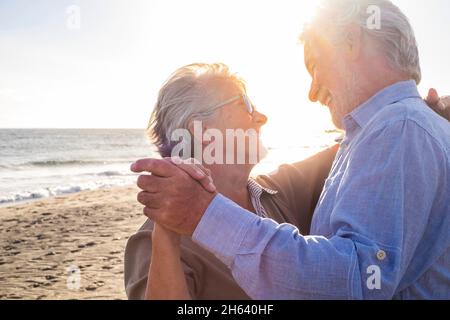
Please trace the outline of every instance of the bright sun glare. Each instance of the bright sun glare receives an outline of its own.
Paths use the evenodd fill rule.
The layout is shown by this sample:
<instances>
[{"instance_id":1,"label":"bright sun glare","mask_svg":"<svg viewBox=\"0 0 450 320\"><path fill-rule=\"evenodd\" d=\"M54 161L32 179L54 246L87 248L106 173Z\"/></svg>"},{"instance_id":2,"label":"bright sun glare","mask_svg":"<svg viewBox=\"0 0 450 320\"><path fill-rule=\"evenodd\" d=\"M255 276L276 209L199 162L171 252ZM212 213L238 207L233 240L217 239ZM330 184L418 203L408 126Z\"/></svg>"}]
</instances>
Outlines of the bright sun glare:
<instances>
[{"instance_id":1,"label":"bright sun glare","mask_svg":"<svg viewBox=\"0 0 450 320\"><path fill-rule=\"evenodd\" d=\"M155 12L155 17L146 28L157 28L156 40L148 43L163 43L170 52L168 61L158 71L161 80L174 70L182 65L194 62L223 62L229 65L232 70L242 75L247 83L249 94L258 109L267 115L269 120L263 131L263 138L268 146L281 147L307 145L325 130L333 128L327 108L310 103L307 98L310 82L309 76L303 64L303 46L299 44L298 37L304 24L314 13L315 1L230 1L219 7L212 1L182 1L176 9L168 4L160 3L151 9ZM161 12L173 12L170 21L158 18L167 16Z\"/></svg>"},{"instance_id":2,"label":"bright sun glare","mask_svg":"<svg viewBox=\"0 0 450 320\"><path fill-rule=\"evenodd\" d=\"M79 30L68 30L62 18L53 24L49 22L54 16L64 17L65 5L57 5L51 10L36 5L36 9L48 10L46 18L30 23L30 29L16 29L13 37L3 39L6 50L2 55L2 60L12 62L4 67L15 77L9 77L6 86L0 94L8 99L4 106L2 123L21 127L71 128L145 128L159 89L166 78L179 67L196 62L224 62L234 71L242 75L247 83L249 95L259 110L267 115L269 120L263 131L263 139L269 147L278 147L310 145L312 139L323 135L324 130L333 128L327 108L309 103L307 98L310 82L310 78L303 64L303 49L297 40L304 24L314 11L315 1L282 0L278 1L242 1L178 0L166 1L134 1L132 6L123 1L112 1L105 5L100 1L80 3L81 25Z\"/></svg>"}]
</instances>

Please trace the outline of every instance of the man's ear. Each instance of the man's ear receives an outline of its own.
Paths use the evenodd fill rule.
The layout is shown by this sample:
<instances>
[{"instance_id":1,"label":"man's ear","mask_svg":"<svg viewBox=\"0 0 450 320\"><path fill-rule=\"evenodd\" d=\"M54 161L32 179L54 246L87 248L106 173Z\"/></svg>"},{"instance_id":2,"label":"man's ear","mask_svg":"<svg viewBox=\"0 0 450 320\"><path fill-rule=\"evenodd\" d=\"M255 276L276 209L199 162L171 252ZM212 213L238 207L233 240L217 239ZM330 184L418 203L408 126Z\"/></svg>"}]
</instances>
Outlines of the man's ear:
<instances>
[{"instance_id":1,"label":"man's ear","mask_svg":"<svg viewBox=\"0 0 450 320\"><path fill-rule=\"evenodd\" d=\"M361 27L355 24L351 24L347 29L345 37L345 44L351 59L354 60L358 59L361 53L362 43L362 32Z\"/></svg>"}]
</instances>

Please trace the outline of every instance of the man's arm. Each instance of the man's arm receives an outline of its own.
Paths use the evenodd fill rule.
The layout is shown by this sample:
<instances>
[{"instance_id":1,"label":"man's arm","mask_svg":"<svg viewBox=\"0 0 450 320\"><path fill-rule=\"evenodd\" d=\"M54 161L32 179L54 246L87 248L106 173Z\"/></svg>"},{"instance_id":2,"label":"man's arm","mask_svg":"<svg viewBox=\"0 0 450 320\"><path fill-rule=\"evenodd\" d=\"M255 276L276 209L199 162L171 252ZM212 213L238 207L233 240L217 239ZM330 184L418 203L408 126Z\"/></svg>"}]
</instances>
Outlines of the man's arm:
<instances>
[{"instance_id":1,"label":"man's arm","mask_svg":"<svg viewBox=\"0 0 450 320\"><path fill-rule=\"evenodd\" d=\"M334 232L326 237L304 237L292 225L278 225L274 221L257 217L220 195L215 198L203 216L193 235L193 239L213 253L230 268L236 280L251 298L258 299L392 299L426 226L434 197L438 191L439 163L446 161L439 147L427 133L413 123L399 121L388 128L381 129L365 138L354 153L339 189L338 201L332 209L330 223ZM371 270L380 269L380 288L373 288L368 283Z\"/></svg>"}]
</instances>

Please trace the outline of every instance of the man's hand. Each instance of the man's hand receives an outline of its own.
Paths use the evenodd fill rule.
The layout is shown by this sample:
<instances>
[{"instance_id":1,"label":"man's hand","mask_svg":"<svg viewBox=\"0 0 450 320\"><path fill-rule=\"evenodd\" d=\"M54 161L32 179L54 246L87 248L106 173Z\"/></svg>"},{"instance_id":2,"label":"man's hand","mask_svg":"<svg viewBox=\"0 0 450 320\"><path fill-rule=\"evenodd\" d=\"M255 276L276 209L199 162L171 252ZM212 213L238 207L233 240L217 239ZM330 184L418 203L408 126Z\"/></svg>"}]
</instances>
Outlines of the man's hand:
<instances>
[{"instance_id":1,"label":"man's hand","mask_svg":"<svg viewBox=\"0 0 450 320\"><path fill-rule=\"evenodd\" d=\"M190 175L193 179L198 181L205 189L205 190L213 193L216 192L216 188L214 184L213 180L211 176L211 171L200 164L200 162L195 159L191 158L184 160L178 157L173 157L171 158L169 157L164 159L169 161Z\"/></svg>"},{"instance_id":2,"label":"man's hand","mask_svg":"<svg viewBox=\"0 0 450 320\"><path fill-rule=\"evenodd\" d=\"M193 179L184 171L165 159L141 159L132 164L131 170L137 173L148 172L152 175L141 175L138 179L137 184L143 191L138 194L137 200L145 206L144 213L150 219L179 234L186 235L192 235L206 210L216 194L215 192L207 192L200 183Z\"/></svg>"},{"instance_id":3,"label":"man's hand","mask_svg":"<svg viewBox=\"0 0 450 320\"><path fill-rule=\"evenodd\" d=\"M438 93L434 88L430 89L427 97L425 101L434 111L443 117L450 121L450 96L443 97L439 97Z\"/></svg>"}]
</instances>

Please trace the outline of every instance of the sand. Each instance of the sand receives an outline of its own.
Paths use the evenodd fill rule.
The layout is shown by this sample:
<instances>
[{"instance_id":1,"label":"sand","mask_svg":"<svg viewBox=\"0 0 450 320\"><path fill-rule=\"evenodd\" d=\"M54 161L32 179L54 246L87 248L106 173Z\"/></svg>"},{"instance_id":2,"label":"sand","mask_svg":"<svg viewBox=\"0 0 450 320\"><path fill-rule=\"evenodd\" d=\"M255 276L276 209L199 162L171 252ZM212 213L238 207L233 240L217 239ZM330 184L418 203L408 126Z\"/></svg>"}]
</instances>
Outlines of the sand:
<instances>
[{"instance_id":1,"label":"sand","mask_svg":"<svg viewBox=\"0 0 450 320\"><path fill-rule=\"evenodd\" d=\"M123 281L123 259L126 242L130 235L134 233L146 219L142 212L142 206L136 202L137 187L124 187L82 192L62 197L57 197L15 206L0 208L0 299L126 299Z\"/></svg>"}]
</instances>

